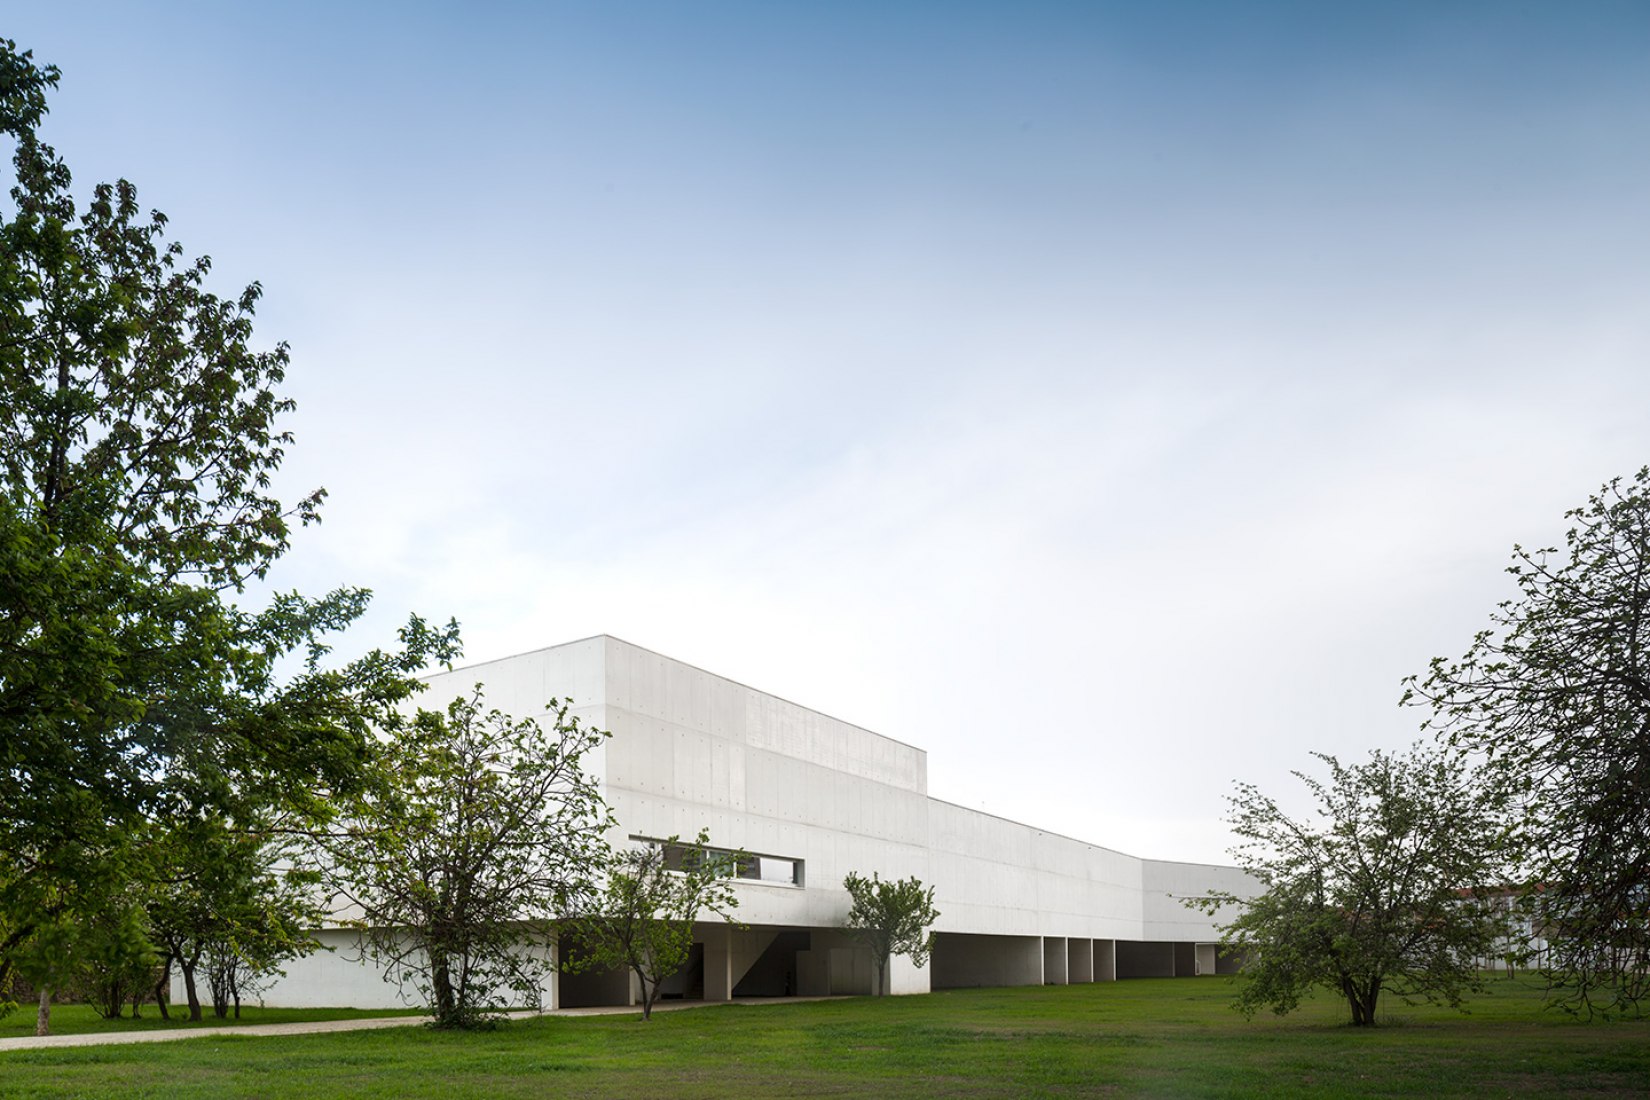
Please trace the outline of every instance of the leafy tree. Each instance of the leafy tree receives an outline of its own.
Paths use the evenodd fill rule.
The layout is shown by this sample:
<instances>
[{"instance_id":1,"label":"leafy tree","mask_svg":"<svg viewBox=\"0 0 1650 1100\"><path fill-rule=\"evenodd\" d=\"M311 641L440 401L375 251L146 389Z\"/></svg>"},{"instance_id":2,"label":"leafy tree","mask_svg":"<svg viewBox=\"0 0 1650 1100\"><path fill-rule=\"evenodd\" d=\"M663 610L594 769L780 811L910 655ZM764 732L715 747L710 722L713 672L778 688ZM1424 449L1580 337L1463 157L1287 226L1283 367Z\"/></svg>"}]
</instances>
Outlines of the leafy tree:
<instances>
[{"instance_id":1,"label":"leafy tree","mask_svg":"<svg viewBox=\"0 0 1650 1100\"><path fill-rule=\"evenodd\" d=\"M190 1020L202 1019L197 973L205 963L216 1016L225 1017L233 1000L237 1017L242 984L255 985L259 976L276 972L285 960L307 954L318 945L307 930L317 927L326 915L315 894L319 873L294 864L305 853L286 837L237 827L221 817L175 823L159 831L152 848L153 884L150 891L149 914L154 937L165 952L164 969L177 965L183 978Z\"/></svg>"},{"instance_id":2,"label":"leafy tree","mask_svg":"<svg viewBox=\"0 0 1650 1100\"><path fill-rule=\"evenodd\" d=\"M26 885L36 915L25 929L9 929L8 972L15 972L32 985L38 1000L36 1035L48 1035L53 998L91 991L93 1004L105 1011L112 998L116 1004L112 1014L119 1015L118 1004L139 972L147 974L153 966L154 956L137 894L115 860L93 864L98 874L65 884L32 878ZM0 1016L18 1007L9 1001L0 1007ZM125 848L123 856L135 856L136 844Z\"/></svg>"},{"instance_id":3,"label":"leafy tree","mask_svg":"<svg viewBox=\"0 0 1650 1100\"><path fill-rule=\"evenodd\" d=\"M1643 468L1629 481L1614 479L1565 517L1571 524L1562 546L1530 551L1515 545L1509 572L1519 595L1500 604L1461 660L1434 659L1425 678L1410 678L1404 701L1431 706L1428 725L1453 744L1480 753L1525 808L1526 907L1551 944L1546 968L1557 1002L1572 1011L1640 1012L1650 997L1650 468Z\"/></svg>"},{"instance_id":4,"label":"leafy tree","mask_svg":"<svg viewBox=\"0 0 1650 1100\"><path fill-rule=\"evenodd\" d=\"M290 438L274 424L292 405L274 393L286 370L287 350L254 351L249 345L257 285L228 302L203 289L210 261L185 262L158 213L143 217L131 184L99 185L83 212L69 193L69 169L35 134L56 69L38 69L8 41L0 46L0 128L15 138L13 207L0 222L0 554L6 614L0 618L0 712L7 720L9 767L0 775L8 838L46 842L101 829L110 815L152 809L173 759L192 748L173 740L166 724L144 720L151 703L223 678L234 660L236 627L220 594L264 574L287 545L290 522L315 518L319 493L288 511L266 491Z\"/></svg>"},{"instance_id":5,"label":"leafy tree","mask_svg":"<svg viewBox=\"0 0 1650 1100\"><path fill-rule=\"evenodd\" d=\"M71 985L77 977L84 958L80 940L84 928L74 918L72 911L61 908L52 911L51 916L37 920L13 946L11 960L14 970L34 987L38 1001L35 1035L49 1035L52 998L55 993Z\"/></svg>"},{"instance_id":6,"label":"leafy tree","mask_svg":"<svg viewBox=\"0 0 1650 1100\"><path fill-rule=\"evenodd\" d=\"M1223 929L1223 943L1246 958L1236 1006L1248 1015L1264 1007L1284 1015L1314 986L1327 988L1346 999L1354 1026L1374 1026L1381 993L1458 1007L1467 992L1482 989L1477 961L1495 953L1508 932L1495 888L1505 868L1503 804L1495 792L1477 783L1455 755L1418 747L1403 756L1374 752L1366 763L1345 767L1333 755L1313 754L1330 769L1327 782L1296 771L1316 803L1316 820L1296 821L1251 784L1238 783L1230 825L1242 841L1232 852L1239 865L1256 879L1262 890L1251 898L1223 892L1190 902L1212 914L1236 906L1241 914Z\"/></svg>"},{"instance_id":7,"label":"leafy tree","mask_svg":"<svg viewBox=\"0 0 1650 1100\"><path fill-rule=\"evenodd\" d=\"M940 916L933 904L934 887L924 887L916 877L891 881L881 881L874 871L869 880L852 871L844 878L844 886L851 896L852 904L844 928L849 935L870 948L876 970L875 993L880 996L887 991L888 967L892 955L907 955L918 969L926 964L932 949L932 933L927 930Z\"/></svg>"},{"instance_id":8,"label":"leafy tree","mask_svg":"<svg viewBox=\"0 0 1650 1100\"><path fill-rule=\"evenodd\" d=\"M470 699L455 699L445 712L422 711L383 743L377 756L378 782L350 805L338 833L328 844L333 886L358 909L363 948L394 980L417 991L441 1028L466 1028L489 1023L492 1010L509 1001L536 1008L553 961L557 917L586 908L605 855L603 831L612 822L594 777L582 770L587 757L607 735L570 717L568 705L552 699L548 725L484 710L480 685Z\"/></svg>"},{"instance_id":9,"label":"leafy tree","mask_svg":"<svg viewBox=\"0 0 1650 1100\"><path fill-rule=\"evenodd\" d=\"M594 912L577 922L575 934L584 954L579 966L624 968L637 977L642 993L643 1020L649 1020L663 981L681 969L690 957L694 922L707 912L730 922L739 903L729 879L742 855L709 852L709 833L702 829L691 845L683 846L675 835L660 844L649 844L620 854L608 869L606 885Z\"/></svg>"},{"instance_id":10,"label":"leafy tree","mask_svg":"<svg viewBox=\"0 0 1650 1100\"><path fill-rule=\"evenodd\" d=\"M104 910L83 923L78 954L84 959L82 990L99 1015L106 1019L119 1019L128 1000L136 1001L152 987L158 958L150 937L150 931L143 905L130 892L107 899Z\"/></svg>"},{"instance_id":11,"label":"leafy tree","mask_svg":"<svg viewBox=\"0 0 1650 1100\"><path fill-rule=\"evenodd\" d=\"M230 602L249 580L263 578L286 548L292 528L317 518L321 490L287 508L268 489L291 438L278 424L293 404L278 393L289 358L284 344L258 351L251 342L258 284L226 300L205 289L210 260L187 260L159 212L143 213L131 183L99 184L82 210L71 193L70 170L37 133L59 73L0 39L0 131L15 142L9 206L0 203L0 988L37 938L50 934L65 944L90 942L68 933L77 912L90 912L92 888L118 893L131 862L127 838L155 820L270 809L324 817L326 797L358 783L373 726L394 721L394 707L414 689L411 673L456 651L456 635L412 619L397 653L374 652L336 671L321 670L322 637L354 620L365 606L366 592L346 589L316 601L288 595L256 615ZM312 662L294 679L276 675L289 652L306 647Z\"/></svg>"}]
</instances>

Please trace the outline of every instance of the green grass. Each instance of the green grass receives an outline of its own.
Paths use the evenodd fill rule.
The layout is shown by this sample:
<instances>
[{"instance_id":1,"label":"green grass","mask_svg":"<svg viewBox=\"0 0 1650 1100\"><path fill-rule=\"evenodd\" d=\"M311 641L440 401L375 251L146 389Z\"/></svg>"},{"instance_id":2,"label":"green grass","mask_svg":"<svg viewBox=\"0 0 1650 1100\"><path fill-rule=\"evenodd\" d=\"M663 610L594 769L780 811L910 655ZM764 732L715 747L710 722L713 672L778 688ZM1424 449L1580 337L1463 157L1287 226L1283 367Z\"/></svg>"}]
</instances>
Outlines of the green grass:
<instances>
[{"instance_id":1,"label":"green grass","mask_svg":"<svg viewBox=\"0 0 1650 1100\"><path fill-rule=\"evenodd\" d=\"M1498 982L1493 993L1474 1000L1472 1015L1391 1003L1386 1027L1361 1031L1343 1025L1343 1007L1321 998L1291 1017L1245 1020L1226 1007L1232 991L1223 979L1178 979L1061 987L943 992L927 996L763 1006L727 1006L661 1014L645 1025L632 1016L516 1020L491 1033L459 1035L412 1029L276 1038L221 1035L180 1043L0 1053L0 1096L261 1097L661 1096L982 1097L1160 1096L1164 1097L1515 1096L1643 1097L1650 1094L1650 1021L1584 1024L1542 1010L1538 985Z\"/></svg>"},{"instance_id":2,"label":"green grass","mask_svg":"<svg viewBox=\"0 0 1650 1100\"><path fill-rule=\"evenodd\" d=\"M133 1020L129 1016L113 1020L102 1019L90 1006L53 1004L49 1029L53 1035L100 1033L122 1034L140 1031L187 1030L206 1028L230 1028L251 1024L301 1022L423 1014L422 1010L327 1008L301 1009L259 1007L255 1005L243 1005L240 1019L216 1019L210 1005L203 1006L204 1020L192 1023L187 1020L187 1006L172 1006L172 1020L163 1020L153 1005L145 1005L143 1017ZM35 1030L36 1006L28 1002L0 1020L0 1039L32 1036Z\"/></svg>"}]
</instances>

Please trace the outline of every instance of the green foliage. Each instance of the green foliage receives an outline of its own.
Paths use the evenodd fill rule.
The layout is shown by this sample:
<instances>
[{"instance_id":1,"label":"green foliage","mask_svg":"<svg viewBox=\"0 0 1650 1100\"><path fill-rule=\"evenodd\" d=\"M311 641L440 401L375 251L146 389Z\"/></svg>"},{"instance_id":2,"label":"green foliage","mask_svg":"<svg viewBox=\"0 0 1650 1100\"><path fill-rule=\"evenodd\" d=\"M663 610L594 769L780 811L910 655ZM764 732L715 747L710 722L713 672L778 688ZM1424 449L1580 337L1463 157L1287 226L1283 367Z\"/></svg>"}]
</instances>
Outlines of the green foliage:
<instances>
[{"instance_id":1,"label":"green foliage","mask_svg":"<svg viewBox=\"0 0 1650 1100\"><path fill-rule=\"evenodd\" d=\"M608 866L606 886L593 911L575 923L574 932L581 949L580 968L621 967L636 975L642 991L643 1019L649 1019L662 981L680 970L690 957L694 922L707 912L732 923L731 912L739 903L729 879L743 854L736 853L683 860L679 868L671 868L667 853L683 849L676 835L661 843L646 845L618 855ZM686 851L705 853L709 845L709 832L703 828Z\"/></svg>"},{"instance_id":2,"label":"green foliage","mask_svg":"<svg viewBox=\"0 0 1650 1100\"><path fill-rule=\"evenodd\" d=\"M44 937L58 937L64 952L96 942L82 926L108 899L151 887L131 840L169 822L223 818L244 829L266 816L286 816L293 827L327 816L329 796L358 786L374 725L394 721L394 707L415 688L410 674L456 652L456 633L411 620L396 652L375 651L336 670L322 670L323 637L359 617L368 594L345 589L318 600L283 595L263 613L249 613L229 602L248 580L264 577L287 547L291 529L317 518L321 490L285 507L268 488L292 439L278 424L293 404L278 393L289 360L285 345L256 349L251 326L261 289L255 284L227 300L205 289L210 260L187 260L158 212L143 213L131 183L99 184L82 210L72 194L70 170L36 132L59 74L0 40L0 130L15 142L9 206L0 207L0 989ZM295 678L277 675L299 648L310 660Z\"/></svg>"},{"instance_id":3,"label":"green foliage","mask_svg":"<svg viewBox=\"0 0 1650 1100\"><path fill-rule=\"evenodd\" d=\"M506 1005L539 1006L543 981L552 968L558 916L586 908L605 855L603 831L612 822L595 780L582 766L607 735L571 717L568 704L551 699L548 724L485 710L479 684L472 698L454 700L444 713L421 710L377 748L374 783L348 803L340 828L327 843L330 885L358 907L363 950L384 967L387 976L417 993L442 1028L483 1026Z\"/></svg>"},{"instance_id":4,"label":"green foliage","mask_svg":"<svg viewBox=\"0 0 1650 1100\"><path fill-rule=\"evenodd\" d=\"M26 901L27 923L0 921L0 931L6 931L4 963L46 997L41 1000L38 1022L42 1035L49 1025L51 996L87 991L105 1007L130 992L140 973L151 972L155 958L141 904L141 893L126 865L141 861L140 845L128 838L116 855L84 862L84 875L62 882L42 876L22 876L7 885L6 896ZM3 1006L7 1013L16 1007L10 1003Z\"/></svg>"},{"instance_id":5,"label":"green foliage","mask_svg":"<svg viewBox=\"0 0 1650 1100\"><path fill-rule=\"evenodd\" d=\"M1239 783L1230 824L1242 841L1233 851L1239 865L1256 878L1261 890L1252 898L1222 893L1188 902L1214 915L1237 907L1241 914L1223 928L1223 944L1246 959L1236 1006L1249 1016L1262 1007L1281 1014L1295 1010L1314 986L1331 989L1346 1000L1354 1026L1374 1026L1381 992L1459 1007L1465 993L1482 989L1478 960L1504 954L1508 927L1498 885L1505 870L1505 823L1502 804L1496 793L1476 783L1456 756L1418 747L1405 756L1374 752L1367 763L1345 767L1331 755L1313 754L1330 769L1327 783L1297 771L1315 801L1318 821L1295 821L1252 784Z\"/></svg>"},{"instance_id":6,"label":"green foliage","mask_svg":"<svg viewBox=\"0 0 1650 1100\"><path fill-rule=\"evenodd\" d=\"M179 743L165 722L145 720L154 703L215 684L230 674L238 657L237 624L219 594L265 572L286 547L290 525L315 518L319 492L289 511L266 491L291 439L275 423L292 405L275 394L288 362L284 346L258 352L249 345L258 286L226 301L203 289L210 261L185 262L158 212L144 216L131 184L99 185L83 211L71 195L69 169L34 133L54 71L38 71L8 42L0 44L0 103L20 106L0 127L16 138L11 206L0 225L0 557L5 605L0 628L0 711L7 719L8 756L17 765L0 772L0 795L11 845L44 852L64 836L88 837L116 818L148 812L160 799L174 760L195 747Z\"/></svg>"},{"instance_id":7,"label":"green foliage","mask_svg":"<svg viewBox=\"0 0 1650 1100\"><path fill-rule=\"evenodd\" d=\"M214 986L214 1010L221 1019L231 998L238 1005L241 992L253 992L260 982L279 973L282 962L311 952L317 944L306 930L319 926L325 913L315 896L319 873L292 864L306 853L290 839L237 826L219 815L183 820L155 830L150 850L151 871L148 907L154 938L166 950L168 966L176 963L183 975L190 1020L202 1019L196 971L205 959Z\"/></svg>"},{"instance_id":8,"label":"green foliage","mask_svg":"<svg viewBox=\"0 0 1650 1100\"><path fill-rule=\"evenodd\" d=\"M136 897L127 896L108 899L104 912L83 923L81 929L83 940L76 953L82 960L81 989L102 1016L112 1019L121 1016L125 1004L136 994L146 994L153 985L158 956L151 940L147 915Z\"/></svg>"},{"instance_id":9,"label":"green foliage","mask_svg":"<svg viewBox=\"0 0 1650 1100\"><path fill-rule=\"evenodd\" d=\"M1582 507L1570 511L1564 546L1528 551L1516 545L1508 570L1520 594L1500 604L1459 662L1435 658L1425 678L1410 678L1404 701L1429 705L1433 714L1427 725L1455 745L1484 755L1498 780L1525 806L1523 864L1530 889L1524 901L1534 923L1550 940L1547 972L1558 1004L1577 1012L1638 1013L1650 1002L1650 468L1643 468L1629 481L1612 479Z\"/></svg>"},{"instance_id":10,"label":"green foliage","mask_svg":"<svg viewBox=\"0 0 1650 1100\"><path fill-rule=\"evenodd\" d=\"M940 916L933 904L934 887L925 887L916 877L882 882L874 871L869 879L850 871L843 883L853 902L843 928L849 935L870 948L877 973L875 991L879 995L885 992L888 963L893 955L907 955L918 969L925 965L931 953L933 938L928 929Z\"/></svg>"}]
</instances>

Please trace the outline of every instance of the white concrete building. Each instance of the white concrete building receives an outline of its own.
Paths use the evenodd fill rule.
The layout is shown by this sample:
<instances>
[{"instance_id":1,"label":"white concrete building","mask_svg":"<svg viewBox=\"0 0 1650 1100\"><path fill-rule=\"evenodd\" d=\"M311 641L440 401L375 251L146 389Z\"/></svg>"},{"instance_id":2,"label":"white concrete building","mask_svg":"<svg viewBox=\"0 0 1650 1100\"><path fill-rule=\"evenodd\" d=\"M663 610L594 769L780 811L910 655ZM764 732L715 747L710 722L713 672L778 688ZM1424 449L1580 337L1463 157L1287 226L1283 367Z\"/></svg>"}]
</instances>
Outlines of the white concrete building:
<instances>
[{"instance_id":1,"label":"white concrete building","mask_svg":"<svg viewBox=\"0 0 1650 1100\"><path fill-rule=\"evenodd\" d=\"M737 884L743 930L708 922L698 926L693 959L663 994L715 1000L739 996L871 992L870 955L837 932L850 904L841 882L850 870L894 879L913 875L936 888L936 947L926 969L896 957L888 981L894 994L964 986L1044 984L1227 972L1228 960L1217 958L1215 922L1182 903L1217 889L1243 893L1251 881L1235 868L1143 859L931 798L924 751L605 635L434 675L420 705L435 708L483 683L487 705L517 717L542 716L550 698L571 699L580 720L612 733L594 763L619 824L612 841L690 837L708 827L713 845L758 856ZM336 930L320 934L331 950L297 961L265 998L270 1005L397 1005L397 990L348 949L354 934ZM628 974L558 975L547 1006L635 1003Z\"/></svg>"}]
</instances>

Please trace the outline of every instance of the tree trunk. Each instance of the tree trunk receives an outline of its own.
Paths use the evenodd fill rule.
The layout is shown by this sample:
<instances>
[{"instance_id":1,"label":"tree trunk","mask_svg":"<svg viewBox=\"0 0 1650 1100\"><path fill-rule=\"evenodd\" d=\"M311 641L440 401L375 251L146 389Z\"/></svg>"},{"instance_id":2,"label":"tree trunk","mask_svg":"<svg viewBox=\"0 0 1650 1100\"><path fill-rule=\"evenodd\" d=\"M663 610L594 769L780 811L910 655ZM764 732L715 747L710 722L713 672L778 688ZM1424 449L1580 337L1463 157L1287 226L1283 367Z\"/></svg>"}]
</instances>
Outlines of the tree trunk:
<instances>
[{"instance_id":1,"label":"tree trunk","mask_svg":"<svg viewBox=\"0 0 1650 1100\"><path fill-rule=\"evenodd\" d=\"M639 981L642 997L642 1017L644 1022L650 1020L652 1007L657 995L657 984L650 985L647 976L640 967L634 967L633 969Z\"/></svg>"},{"instance_id":2,"label":"tree trunk","mask_svg":"<svg viewBox=\"0 0 1650 1100\"><path fill-rule=\"evenodd\" d=\"M173 959L172 953L168 952L163 961L160 973L154 988L154 998L157 1004L162 1019L170 1020L168 1005L170 976L170 972Z\"/></svg>"},{"instance_id":3,"label":"tree trunk","mask_svg":"<svg viewBox=\"0 0 1650 1100\"><path fill-rule=\"evenodd\" d=\"M178 961L184 981L189 1011L188 1019L192 1022L198 1022L202 1020L202 1012L195 981L195 971L198 961L198 955L193 958L180 957Z\"/></svg>"},{"instance_id":4,"label":"tree trunk","mask_svg":"<svg viewBox=\"0 0 1650 1100\"><path fill-rule=\"evenodd\" d=\"M439 1026L452 1026L455 1022L454 992L448 966L443 960L432 965L431 976L436 1021Z\"/></svg>"},{"instance_id":5,"label":"tree trunk","mask_svg":"<svg viewBox=\"0 0 1650 1100\"><path fill-rule=\"evenodd\" d=\"M46 987L42 986L39 993L36 1028L35 1032L36 1036L45 1036L49 1035L51 1001L51 993Z\"/></svg>"},{"instance_id":6,"label":"tree trunk","mask_svg":"<svg viewBox=\"0 0 1650 1100\"><path fill-rule=\"evenodd\" d=\"M1376 1009L1381 986L1380 979L1374 979L1362 988L1350 980L1343 981L1343 990L1347 995L1351 1011L1353 1027L1374 1027L1376 1022Z\"/></svg>"},{"instance_id":7,"label":"tree trunk","mask_svg":"<svg viewBox=\"0 0 1650 1100\"><path fill-rule=\"evenodd\" d=\"M236 1020L241 1019L241 1001L236 974L237 968L231 970L228 978L229 988L233 1003L233 1015Z\"/></svg>"}]
</instances>

